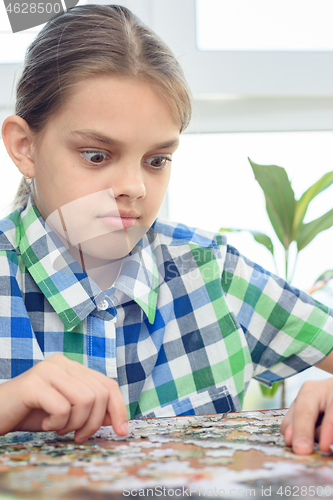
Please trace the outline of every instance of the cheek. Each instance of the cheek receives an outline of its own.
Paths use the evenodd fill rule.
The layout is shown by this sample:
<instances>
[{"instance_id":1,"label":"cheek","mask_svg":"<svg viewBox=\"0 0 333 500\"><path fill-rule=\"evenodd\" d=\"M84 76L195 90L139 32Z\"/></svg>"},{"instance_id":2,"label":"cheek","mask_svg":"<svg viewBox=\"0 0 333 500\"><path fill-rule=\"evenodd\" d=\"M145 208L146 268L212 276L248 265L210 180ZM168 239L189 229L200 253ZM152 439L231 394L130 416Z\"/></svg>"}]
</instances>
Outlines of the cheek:
<instances>
[{"instance_id":1,"label":"cheek","mask_svg":"<svg viewBox=\"0 0 333 500\"><path fill-rule=\"evenodd\" d=\"M154 180L147 189L147 195L149 191L149 196L151 203L155 205L158 209L160 205L161 205L163 201L168 187L170 174L167 175L159 176L159 178L155 179Z\"/></svg>"}]
</instances>

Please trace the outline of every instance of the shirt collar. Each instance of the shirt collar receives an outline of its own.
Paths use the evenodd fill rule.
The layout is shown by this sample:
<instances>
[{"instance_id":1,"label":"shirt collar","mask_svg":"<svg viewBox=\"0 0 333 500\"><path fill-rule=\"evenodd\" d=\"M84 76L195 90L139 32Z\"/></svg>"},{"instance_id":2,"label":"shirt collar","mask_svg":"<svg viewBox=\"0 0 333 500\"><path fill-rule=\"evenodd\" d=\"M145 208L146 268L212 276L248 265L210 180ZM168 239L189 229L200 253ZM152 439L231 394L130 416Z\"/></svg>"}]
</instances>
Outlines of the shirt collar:
<instances>
[{"instance_id":1,"label":"shirt collar","mask_svg":"<svg viewBox=\"0 0 333 500\"><path fill-rule=\"evenodd\" d=\"M103 292L82 268L41 216L31 196L26 207L22 212L20 217L18 246L24 262L27 269L68 330L72 330L93 311L103 296L108 295L108 291ZM159 253L157 238L153 236L153 232L149 229L150 235L146 234L128 256L124 257L119 274L112 288L118 289L135 301L143 310L147 316L150 323L154 322L155 317L159 280L159 275L155 255Z\"/></svg>"},{"instance_id":2,"label":"shirt collar","mask_svg":"<svg viewBox=\"0 0 333 500\"><path fill-rule=\"evenodd\" d=\"M126 256L123 260L120 272L114 284L115 288L120 290L138 304L146 314L150 323L154 323L158 293L158 289L164 276L159 273L159 269L164 269L163 265L158 266L158 262L161 261L161 248L158 237L151 227L146 235L141 239L128 256Z\"/></svg>"}]
</instances>

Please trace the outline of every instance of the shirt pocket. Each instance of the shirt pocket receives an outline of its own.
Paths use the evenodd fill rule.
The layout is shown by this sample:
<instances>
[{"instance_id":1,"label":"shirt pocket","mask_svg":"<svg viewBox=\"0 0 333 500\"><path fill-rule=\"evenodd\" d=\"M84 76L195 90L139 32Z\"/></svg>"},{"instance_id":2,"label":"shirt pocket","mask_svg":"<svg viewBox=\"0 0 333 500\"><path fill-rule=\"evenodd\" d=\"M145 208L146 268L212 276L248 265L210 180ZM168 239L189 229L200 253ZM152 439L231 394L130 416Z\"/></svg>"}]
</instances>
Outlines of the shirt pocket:
<instances>
[{"instance_id":1,"label":"shirt pocket","mask_svg":"<svg viewBox=\"0 0 333 500\"><path fill-rule=\"evenodd\" d=\"M219 387L215 386L173 401L144 414L140 415L140 417L150 418L159 417L166 417L192 415L199 415L221 413L227 413L236 411L235 405L229 391L225 385ZM139 418L137 416L133 418Z\"/></svg>"}]
</instances>

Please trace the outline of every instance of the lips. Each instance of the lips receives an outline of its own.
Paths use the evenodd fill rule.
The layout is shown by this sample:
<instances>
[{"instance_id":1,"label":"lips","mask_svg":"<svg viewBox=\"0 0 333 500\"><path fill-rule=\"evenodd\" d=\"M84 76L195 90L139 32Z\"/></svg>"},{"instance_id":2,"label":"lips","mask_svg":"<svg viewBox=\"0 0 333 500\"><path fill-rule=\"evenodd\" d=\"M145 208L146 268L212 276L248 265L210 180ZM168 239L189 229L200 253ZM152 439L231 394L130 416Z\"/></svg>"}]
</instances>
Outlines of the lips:
<instances>
[{"instance_id":1,"label":"lips","mask_svg":"<svg viewBox=\"0 0 333 500\"><path fill-rule=\"evenodd\" d=\"M135 225L139 217L137 213L133 211L118 211L116 212L111 212L98 217L103 223L113 228L121 229L131 227Z\"/></svg>"},{"instance_id":2,"label":"lips","mask_svg":"<svg viewBox=\"0 0 333 500\"><path fill-rule=\"evenodd\" d=\"M129 211L123 210L115 210L104 214L105 215L99 216L102 217L112 217L112 216L124 218L137 218L140 216L139 215L136 211L132 210L127 210Z\"/></svg>"}]
</instances>

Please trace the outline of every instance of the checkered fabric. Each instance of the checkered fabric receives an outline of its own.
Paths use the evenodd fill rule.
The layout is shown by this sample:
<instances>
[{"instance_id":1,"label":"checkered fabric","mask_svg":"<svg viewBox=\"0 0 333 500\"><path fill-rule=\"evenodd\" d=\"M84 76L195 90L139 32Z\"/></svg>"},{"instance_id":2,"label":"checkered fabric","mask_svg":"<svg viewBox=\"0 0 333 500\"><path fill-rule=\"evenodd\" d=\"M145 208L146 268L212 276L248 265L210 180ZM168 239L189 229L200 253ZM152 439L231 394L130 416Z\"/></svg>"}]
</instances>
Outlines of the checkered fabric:
<instances>
[{"instance_id":1,"label":"checkered fabric","mask_svg":"<svg viewBox=\"0 0 333 500\"><path fill-rule=\"evenodd\" d=\"M130 417L184 415L234 411L240 409L250 377L255 377L267 385L299 372L323 359L333 349L333 312L303 292L296 289L242 256L232 247L227 245L225 237L185 226L157 220L124 261L115 283L107 291L101 291L52 232L30 199L26 209L16 211L0 223L0 379L5 380L18 375L49 356L59 353L118 380Z\"/></svg>"}]
</instances>

